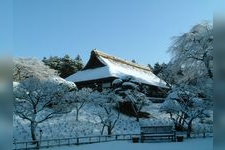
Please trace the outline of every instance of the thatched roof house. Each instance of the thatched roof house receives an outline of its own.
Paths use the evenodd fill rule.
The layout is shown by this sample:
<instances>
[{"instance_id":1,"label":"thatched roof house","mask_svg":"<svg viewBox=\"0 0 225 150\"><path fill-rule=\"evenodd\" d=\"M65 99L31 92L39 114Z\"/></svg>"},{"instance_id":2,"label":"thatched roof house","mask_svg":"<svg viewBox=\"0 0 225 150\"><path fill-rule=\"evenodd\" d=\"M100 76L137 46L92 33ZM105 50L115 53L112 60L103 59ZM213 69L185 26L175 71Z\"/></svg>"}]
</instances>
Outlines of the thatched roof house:
<instances>
[{"instance_id":1,"label":"thatched roof house","mask_svg":"<svg viewBox=\"0 0 225 150\"><path fill-rule=\"evenodd\" d=\"M99 86L102 88L107 87L111 87L113 79L120 78L126 76L131 76L135 79L134 82L138 82L145 85L156 86L156 87L167 88L165 81L164 81L152 73L150 69L147 67L141 66L135 63L130 62L104 53L96 50L92 50L90 58L89 60L85 67L80 71L72 75L65 79L67 80L75 82L78 88L87 87Z\"/></svg>"}]
</instances>

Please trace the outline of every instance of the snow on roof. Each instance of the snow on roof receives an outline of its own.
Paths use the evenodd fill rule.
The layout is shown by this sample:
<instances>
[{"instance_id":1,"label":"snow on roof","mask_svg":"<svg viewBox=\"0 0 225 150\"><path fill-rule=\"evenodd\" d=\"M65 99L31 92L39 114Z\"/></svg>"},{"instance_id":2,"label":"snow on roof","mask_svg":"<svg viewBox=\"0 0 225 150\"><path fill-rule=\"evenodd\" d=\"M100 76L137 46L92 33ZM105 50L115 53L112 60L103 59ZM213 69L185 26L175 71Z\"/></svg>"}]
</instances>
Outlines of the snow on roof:
<instances>
[{"instance_id":1,"label":"snow on roof","mask_svg":"<svg viewBox=\"0 0 225 150\"><path fill-rule=\"evenodd\" d=\"M169 88L166 86L166 82L161 79L152 73L151 70L136 64L113 57L105 54L98 51L95 51L96 55L95 55L99 61L105 65L106 66L96 68L92 68L80 71L66 78L66 80L72 81L76 83L77 82L87 81L92 80L100 79L109 77L113 77L120 78L124 76L132 76L135 80L137 82L144 83L142 84L152 85L165 88Z\"/></svg>"},{"instance_id":2,"label":"snow on roof","mask_svg":"<svg viewBox=\"0 0 225 150\"><path fill-rule=\"evenodd\" d=\"M93 80L99 79L106 78L111 76L111 74L109 70L109 67L108 66L104 66L104 67L95 68L93 69L89 69L81 71L79 71L76 73L66 78L66 80L76 82L74 83L79 82Z\"/></svg>"}]
</instances>

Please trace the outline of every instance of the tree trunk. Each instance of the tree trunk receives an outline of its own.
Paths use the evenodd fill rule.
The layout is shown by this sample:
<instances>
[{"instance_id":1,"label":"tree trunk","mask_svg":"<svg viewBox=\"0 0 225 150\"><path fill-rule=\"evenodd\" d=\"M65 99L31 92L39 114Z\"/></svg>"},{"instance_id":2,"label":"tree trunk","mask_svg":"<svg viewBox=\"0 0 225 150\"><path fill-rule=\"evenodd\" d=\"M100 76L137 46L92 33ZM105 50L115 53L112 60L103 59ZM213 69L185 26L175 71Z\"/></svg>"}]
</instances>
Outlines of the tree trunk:
<instances>
[{"instance_id":1,"label":"tree trunk","mask_svg":"<svg viewBox=\"0 0 225 150\"><path fill-rule=\"evenodd\" d=\"M78 121L79 117L78 119L79 114L79 110L77 110L76 113L76 121Z\"/></svg>"},{"instance_id":2,"label":"tree trunk","mask_svg":"<svg viewBox=\"0 0 225 150\"><path fill-rule=\"evenodd\" d=\"M35 144L37 139L36 136L36 131L37 123L33 121L31 123L31 135L33 143Z\"/></svg>"},{"instance_id":3,"label":"tree trunk","mask_svg":"<svg viewBox=\"0 0 225 150\"><path fill-rule=\"evenodd\" d=\"M140 116L140 110L136 110L136 120L138 123L140 119L139 114Z\"/></svg>"},{"instance_id":4,"label":"tree trunk","mask_svg":"<svg viewBox=\"0 0 225 150\"><path fill-rule=\"evenodd\" d=\"M136 120L138 123L139 121L139 115L137 113Z\"/></svg>"},{"instance_id":5,"label":"tree trunk","mask_svg":"<svg viewBox=\"0 0 225 150\"><path fill-rule=\"evenodd\" d=\"M112 130L110 126L107 126L108 135L111 135L112 134Z\"/></svg>"},{"instance_id":6,"label":"tree trunk","mask_svg":"<svg viewBox=\"0 0 225 150\"><path fill-rule=\"evenodd\" d=\"M191 128L192 127L188 126L187 131L187 138L190 138L191 136Z\"/></svg>"},{"instance_id":7,"label":"tree trunk","mask_svg":"<svg viewBox=\"0 0 225 150\"><path fill-rule=\"evenodd\" d=\"M208 75L210 78L211 79L213 79L213 73L210 68L209 64L209 60L204 60L204 63L206 67Z\"/></svg>"},{"instance_id":8,"label":"tree trunk","mask_svg":"<svg viewBox=\"0 0 225 150\"><path fill-rule=\"evenodd\" d=\"M183 119L182 124L183 127L185 123L185 119Z\"/></svg>"},{"instance_id":9,"label":"tree trunk","mask_svg":"<svg viewBox=\"0 0 225 150\"><path fill-rule=\"evenodd\" d=\"M206 52L203 56L203 61L207 70L208 75L212 80L213 78L213 73L210 68L210 63L209 65L211 58L210 60L209 55L208 57Z\"/></svg>"},{"instance_id":10,"label":"tree trunk","mask_svg":"<svg viewBox=\"0 0 225 150\"><path fill-rule=\"evenodd\" d=\"M170 114L170 118L173 122L175 127L177 126L177 122L175 118L173 118L173 114L172 113L168 113Z\"/></svg>"},{"instance_id":11,"label":"tree trunk","mask_svg":"<svg viewBox=\"0 0 225 150\"><path fill-rule=\"evenodd\" d=\"M104 130L105 126L104 124L101 131L101 135L103 135Z\"/></svg>"},{"instance_id":12,"label":"tree trunk","mask_svg":"<svg viewBox=\"0 0 225 150\"><path fill-rule=\"evenodd\" d=\"M207 69L209 77L211 78L209 79L213 79L213 74L210 68L208 67Z\"/></svg>"},{"instance_id":13,"label":"tree trunk","mask_svg":"<svg viewBox=\"0 0 225 150\"><path fill-rule=\"evenodd\" d=\"M193 119L192 119L188 122L187 133L187 138L190 138L191 136L192 127L192 123Z\"/></svg>"},{"instance_id":14,"label":"tree trunk","mask_svg":"<svg viewBox=\"0 0 225 150\"><path fill-rule=\"evenodd\" d=\"M184 115L183 112L179 118L179 124L181 125L182 124L182 120L183 120Z\"/></svg>"},{"instance_id":15,"label":"tree trunk","mask_svg":"<svg viewBox=\"0 0 225 150\"><path fill-rule=\"evenodd\" d=\"M136 121L139 122L139 114L137 108L136 108L134 103L131 102L131 107L133 112L136 117Z\"/></svg>"}]
</instances>

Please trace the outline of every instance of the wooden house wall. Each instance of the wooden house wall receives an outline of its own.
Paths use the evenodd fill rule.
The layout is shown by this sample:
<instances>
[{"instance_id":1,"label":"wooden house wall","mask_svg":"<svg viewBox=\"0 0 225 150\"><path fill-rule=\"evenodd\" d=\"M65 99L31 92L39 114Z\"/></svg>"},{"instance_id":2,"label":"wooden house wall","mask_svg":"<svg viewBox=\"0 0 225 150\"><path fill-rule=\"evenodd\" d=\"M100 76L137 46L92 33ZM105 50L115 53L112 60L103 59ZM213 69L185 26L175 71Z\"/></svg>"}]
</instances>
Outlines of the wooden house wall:
<instances>
[{"instance_id":1,"label":"wooden house wall","mask_svg":"<svg viewBox=\"0 0 225 150\"><path fill-rule=\"evenodd\" d=\"M95 80L91 80L82 82L75 82L76 86L77 84L78 89L80 89L84 87L88 87L94 89L101 90L102 88L102 84L105 83L110 83L111 87L112 85L113 80L117 79L115 78L117 77L109 77L107 78L99 79Z\"/></svg>"}]
</instances>

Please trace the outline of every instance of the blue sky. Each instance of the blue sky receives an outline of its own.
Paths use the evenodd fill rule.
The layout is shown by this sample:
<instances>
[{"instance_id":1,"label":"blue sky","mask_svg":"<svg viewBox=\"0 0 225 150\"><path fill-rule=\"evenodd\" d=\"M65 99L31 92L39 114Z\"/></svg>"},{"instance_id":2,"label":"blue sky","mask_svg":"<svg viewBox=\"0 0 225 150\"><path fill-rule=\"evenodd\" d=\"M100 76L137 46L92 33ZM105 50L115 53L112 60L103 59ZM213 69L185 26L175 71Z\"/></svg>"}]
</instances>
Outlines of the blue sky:
<instances>
[{"instance_id":1,"label":"blue sky","mask_svg":"<svg viewBox=\"0 0 225 150\"><path fill-rule=\"evenodd\" d=\"M13 46L13 38L12 40L13 33L13 29L12 31L13 25L13 15L12 0L1 0L0 3L0 54L10 52L8 53L12 52Z\"/></svg>"},{"instance_id":2,"label":"blue sky","mask_svg":"<svg viewBox=\"0 0 225 150\"><path fill-rule=\"evenodd\" d=\"M45 56L63 56L67 54L74 57L79 53L85 62L86 62L92 49L96 48L110 54L129 60L135 59L139 64L153 64L156 62L168 62L171 57L167 50L171 43L171 37L187 32L192 26L205 20L212 21L213 15L213 7L212 0L124 0L14 0L13 7L13 56L36 57L41 59Z\"/></svg>"}]
</instances>

